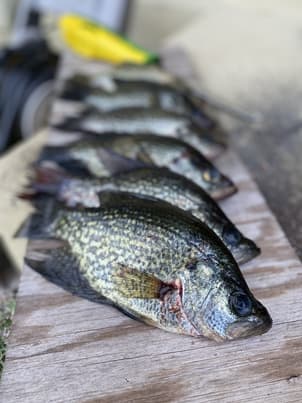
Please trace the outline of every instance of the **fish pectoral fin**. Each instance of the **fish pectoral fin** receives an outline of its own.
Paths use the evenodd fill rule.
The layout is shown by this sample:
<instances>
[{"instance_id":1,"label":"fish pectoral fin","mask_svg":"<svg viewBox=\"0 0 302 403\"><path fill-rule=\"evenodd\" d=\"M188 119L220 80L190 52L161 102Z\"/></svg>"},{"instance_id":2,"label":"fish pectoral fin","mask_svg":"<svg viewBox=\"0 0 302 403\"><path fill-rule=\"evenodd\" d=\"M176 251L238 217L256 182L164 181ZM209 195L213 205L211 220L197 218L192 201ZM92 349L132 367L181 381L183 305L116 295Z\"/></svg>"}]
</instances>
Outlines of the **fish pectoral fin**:
<instances>
[{"instance_id":1,"label":"fish pectoral fin","mask_svg":"<svg viewBox=\"0 0 302 403\"><path fill-rule=\"evenodd\" d=\"M92 289L87 280L80 271L80 266L78 260L73 254L68 243L66 241L58 240L50 240L45 240L31 241L25 259L26 265L44 277L49 281L53 283L74 295L98 303L109 303L107 299L93 289Z\"/></svg>"},{"instance_id":2,"label":"fish pectoral fin","mask_svg":"<svg viewBox=\"0 0 302 403\"><path fill-rule=\"evenodd\" d=\"M142 299L160 298L161 291L166 284L154 276L144 272L140 272L139 270L121 265L120 264L118 268L114 273L112 279L116 287L121 295L127 298L144 298Z\"/></svg>"},{"instance_id":3,"label":"fish pectoral fin","mask_svg":"<svg viewBox=\"0 0 302 403\"><path fill-rule=\"evenodd\" d=\"M128 158L115 152L112 150L105 148L99 148L95 150L97 154L105 167L110 173L112 175L145 167L147 165L143 162Z\"/></svg>"},{"instance_id":4,"label":"fish pectoral fin","mask_svg":"<svg viewBox=\"0 0 302 403\"><path fill-rule=\"evenodd\" d=\"M120 264L118 268L114 273L111 279L121 295L128 298L158 299L164 301L168 294L175 291L182 297L182 285L180 279L173 280L170 282L165 282L159 279L155 276Z\"/></svg>"}]
</instances>

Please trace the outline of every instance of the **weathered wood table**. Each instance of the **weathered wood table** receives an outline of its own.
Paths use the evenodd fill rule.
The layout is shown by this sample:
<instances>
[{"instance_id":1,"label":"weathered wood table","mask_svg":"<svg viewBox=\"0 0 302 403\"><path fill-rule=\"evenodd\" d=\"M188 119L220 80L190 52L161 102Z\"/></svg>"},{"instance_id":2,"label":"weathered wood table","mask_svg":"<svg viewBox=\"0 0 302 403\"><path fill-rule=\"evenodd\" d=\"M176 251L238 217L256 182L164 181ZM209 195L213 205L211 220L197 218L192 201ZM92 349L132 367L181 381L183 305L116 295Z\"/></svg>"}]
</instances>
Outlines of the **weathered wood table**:
<instances>
[{"instance_id":1,"label":"weathered wood table","mask_svg":"<svg viewBox=\"0 0 302 403\"><path fill-rule=\"evenodd\" d=\"M256 296L268 307L274 322L272 330L267 334L249 339L220 344L204 339L198 339L170 334L137 322L128 318L111 307L95 304L71 295L47 281L26 267L21 280L14 323L9 342L9 346L0 391L1 401L6 402L186 402L302 402L302 319L301 315L302 297L302 267L282 231L250 176L235 154L227 152L217 161L217 165L234 180L239 189L239 193L220 204L224 210L248 237L255 239L262 249L262 255L242 267L248 283Z\"/></svg>"}]
</instances>

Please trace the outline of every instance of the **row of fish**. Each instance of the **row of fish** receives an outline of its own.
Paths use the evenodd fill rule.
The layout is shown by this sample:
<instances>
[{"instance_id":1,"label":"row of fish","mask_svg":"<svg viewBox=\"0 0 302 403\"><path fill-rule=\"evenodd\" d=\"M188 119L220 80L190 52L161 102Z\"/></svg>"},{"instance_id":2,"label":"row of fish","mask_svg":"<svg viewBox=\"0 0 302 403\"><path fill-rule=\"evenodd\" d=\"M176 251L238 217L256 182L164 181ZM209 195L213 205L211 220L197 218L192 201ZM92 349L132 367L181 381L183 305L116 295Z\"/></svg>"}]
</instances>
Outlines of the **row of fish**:
<instances>
[{"instance_id":1,"label":"row of fish","mask_svg":"<svg viewBox=\"0 0 302 403\"><path fill-rule=\"evenodd\" d=\"M202 100L181 81L157 66L125 66L114 67L108 72L92 76L77 75L68 80L60 95L60 102L77 105L76 112L72 112L53 127L67 141L65 146L45 146L35 167L35 174L30 185L22 192L22 197L30 198L36 210L21 228L18 234L32 239L26 259L27 264L53 282L75 294L93 301L113 305L131 317L168 331L194 336L204 336L218 341L229 340L264 333L271 327L272 321L266 308L252 295L238 266L258 255L261 251L252 240L246 238L227 217L216 202L237 192L234 183L216 168L210 159L216 157L225 147L225 136L217 124L204 110Z\"/></svg>"}]
</instances>

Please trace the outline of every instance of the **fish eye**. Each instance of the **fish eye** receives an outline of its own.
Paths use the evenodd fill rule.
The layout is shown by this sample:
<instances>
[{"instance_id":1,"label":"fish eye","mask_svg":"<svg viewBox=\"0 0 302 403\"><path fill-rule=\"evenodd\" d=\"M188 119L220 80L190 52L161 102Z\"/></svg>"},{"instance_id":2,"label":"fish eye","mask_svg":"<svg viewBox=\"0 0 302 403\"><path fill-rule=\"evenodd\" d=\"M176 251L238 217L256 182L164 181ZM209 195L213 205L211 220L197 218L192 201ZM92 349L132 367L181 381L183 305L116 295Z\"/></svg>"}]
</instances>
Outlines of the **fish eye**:
<instances>
[{"instance_id":1,"label":"fish eye","mask_svg":"<svg viewBox=\"0 0 302 403\"><path fill-rule=\"evenodd\" d=\"M235 246L236 244L237 246L241 239L242 238L240 232L232 225L228 224L224 227L223 232L223 234L222 235L224 240L227 244Z\"/></svg>"},{"instance_id":2,"label":"fish eye","mask_svg":"<svg viewBox=\"0 0 302 403\"><path fill-rule=\"evenodd\" d=\"M219 181L221 176L218 170L217 170L213 167L211 168L209 168L204 171L202 177L203 175L203 179L208 182L215 182Z\"/></svg>"},{"instance_id":3,"label":"fish eye","mask_svg":"<svg viewBox=\"0 0 302 403\"><path fill-rule=\"evenodd\" d=\"M231 294L230 298L229 303L232 310L239 316L246 316L250 314L251 314L252 308L252 302L250 298L245 294L243 292L237 291Z\"/></svg>"}]
</instances>

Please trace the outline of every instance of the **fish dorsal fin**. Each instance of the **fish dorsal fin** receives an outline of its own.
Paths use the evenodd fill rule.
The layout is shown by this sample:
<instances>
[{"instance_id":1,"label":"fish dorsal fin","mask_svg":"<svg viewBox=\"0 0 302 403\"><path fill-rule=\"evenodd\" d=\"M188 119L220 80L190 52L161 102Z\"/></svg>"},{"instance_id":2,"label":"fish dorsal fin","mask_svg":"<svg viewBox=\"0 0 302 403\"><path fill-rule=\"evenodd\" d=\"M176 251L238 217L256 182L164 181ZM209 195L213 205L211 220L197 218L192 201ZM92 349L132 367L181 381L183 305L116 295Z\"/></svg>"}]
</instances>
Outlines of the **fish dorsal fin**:
<instances>
[{"instance_id":1,"label":"fish dorsal fin","mask_svg":"<svg viewBox=\"0 0 302 403\"><path fill-rule=\"evenodd\" d=\"M137 193L133 193L125 191L115 190L105 190L98 193L99 202L100 206L104 206L105 204L110 205L118 200L122 200L126 205L132 202L136 202L140 200L145 201L156 203L164 203L167 207L168 203L162 200L152 196L148 195L144 195ZM77 207L85 210L97 211L97 208L92 207L88 207L82 206L84 207Z\"/></svg>"},{"instance_id":2,"label":"fish dorsal fin","mask_svg":"<svg viewBox=\"0 0 302 403\"><path fill-rule=\"evenodd\" d=\"M108 303L110 302L99 293L92 289L85 277L82 275L77 258L73 255L69 245L66 241L56 240L41 240L31 242L25 258L26 265L53 283L74 295L98 303Z\"/></svg>"},{"instance_id":3,"label":"fish dorsal fin","mask_svg":"<svg viewBox=\"0 0 302 403\"><path fill-rule=\"evenodd\" d=\"M96 152L105 167L110 173L112 175L141 168L149 166L145 163L134 159L127 158L117 153L110 149L105 148L97 148Z\"/></svg>"}]
</instances>

